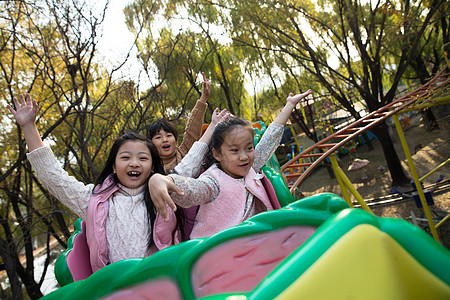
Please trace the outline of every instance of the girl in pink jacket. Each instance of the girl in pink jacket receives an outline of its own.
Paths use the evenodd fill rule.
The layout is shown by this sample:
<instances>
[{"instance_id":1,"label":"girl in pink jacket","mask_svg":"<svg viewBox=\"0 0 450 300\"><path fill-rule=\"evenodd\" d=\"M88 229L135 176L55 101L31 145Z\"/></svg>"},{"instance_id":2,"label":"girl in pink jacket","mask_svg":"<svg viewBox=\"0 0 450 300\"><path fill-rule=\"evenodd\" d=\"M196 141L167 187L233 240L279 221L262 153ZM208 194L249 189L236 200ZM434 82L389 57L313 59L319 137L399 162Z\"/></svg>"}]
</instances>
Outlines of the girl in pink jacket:
<instances>
[{"instance_id":1,"label":"girl in pink jacket","mask_svg":"<svg viewBox=\"0 0 450 300\"><path fill-rule=\"evenodd\" d=\"M148 193L148 180L155 173L165 174L161 160L155 145L149 140L134 132L125 133L117 138L112 147L104 168L95 184L84 184L68 174L60 165L56 159L50 147L44 145L35 123L39 104L28 95L20 95L21 102L14 98L15 109L7 105L22 130L29 150L27 157L39 179L49 191L53 195L74 213L86 222L86 235L89 252L90 266L92 273L111 263L128 258L149 256L159 250L183 240L183 226L175 219L181 220L181 215L176 216L169 208L172 219L170 223L164 222L157 213Z\"/></svg>"},{"instance_id":2,"label":"girl in pink jacket","mask_svg":"<svg viewBox=\"0 0 450 300\"><path fill-rule=\"evenodd\" d=\"M196 179L173 174L168 175L156 174L150 178L149 187L152 200L157 210L166 221L170 220L166 204L173 209L176 209L175 203L181 207L200 206L190 238L194 238L210 236L226 228L239 224L255 214L276 208L277 204L271 200L261 181L264 175L259 171L274 153L281 140L285 124L294 108L300 100L310 94L310 90L304 93L295 95L289 94L286 105L274 121L267 129L258 144L254 148L254 130L247 121L235 117L222 122L216 126L212 135L210 148L214 163L201 175Z\"/></svg>"}]
</instances>

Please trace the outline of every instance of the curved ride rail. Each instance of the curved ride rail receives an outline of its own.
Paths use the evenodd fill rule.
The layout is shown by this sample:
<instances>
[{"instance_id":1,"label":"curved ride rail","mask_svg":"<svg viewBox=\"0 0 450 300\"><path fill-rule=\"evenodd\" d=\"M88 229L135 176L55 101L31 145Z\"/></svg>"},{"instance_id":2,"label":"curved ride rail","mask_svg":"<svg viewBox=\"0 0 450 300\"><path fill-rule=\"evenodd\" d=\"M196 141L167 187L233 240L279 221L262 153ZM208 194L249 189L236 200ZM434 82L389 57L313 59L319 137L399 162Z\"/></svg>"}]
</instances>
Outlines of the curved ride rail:
<instances>
[{"instance_id":1,"label":"curved ride rail","mask_svg":"<svg viewBox=\"0 0 450 300\"><path fill-rule=\"evenodd\" d=\"M444 68L433 78L430 81L411 92L371 113L313 145L284 164L281 168L282 174L288 183L291 178L295 180L292 185L288 184L291 194L294 194L295 190L322 161L348 142L370 129L378 125L395 114L414 104L418 109L431 106L429 102L430 98L435 97L435 92L441 88L447 86L450 81L450 73ZM313 163L296 163L300 159L312 157L318 158ZM291 172L297 167L300 171L306 166L305 172ZM323 153L312 153L317 149L323 150ZM283 173L290 168L290 174ZM330 140L338 140L336 143Z\"/></svg>"}]
</instances>

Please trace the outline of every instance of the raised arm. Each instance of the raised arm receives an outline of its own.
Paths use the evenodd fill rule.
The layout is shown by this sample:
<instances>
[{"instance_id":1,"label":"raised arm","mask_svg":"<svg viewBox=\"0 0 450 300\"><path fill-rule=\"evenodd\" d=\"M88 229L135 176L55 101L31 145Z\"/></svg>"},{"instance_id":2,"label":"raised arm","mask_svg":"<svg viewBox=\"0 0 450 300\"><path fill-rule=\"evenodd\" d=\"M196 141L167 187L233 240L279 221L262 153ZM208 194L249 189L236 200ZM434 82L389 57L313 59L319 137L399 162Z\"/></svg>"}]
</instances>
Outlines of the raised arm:
<instances>
[{"instance_id":1,"label":"raised arm","mask_svg":"<svg viewBox=\"0 0 450 300\"><path fill-rule=\"evenodd\" d=\"M304 93L295 95L291 93L290 93L286 100L287 102L285 106L278 116L275 118L274 123L285 125L289 117L293 110L300 100L312 93L310 89Z\"/></svg>"},{"instance_id":2,"label":"raised arm","mask_svg":"<svg viewBox=\"0 0 450 300\"><path fill-rule=\"evenodd\" d=\"M207 105L207 101L209 97L211 88L209 81L204 73L202 73L203 77L203 90L202 94L200 98L196 103L194 107L191 112L191 114L187 123L183 137L182 143L180 144L179 149L182 154L182 156L186 155L189 150L195 141L198 141L201 136L201 130L204 120Z\"/></svg>"},{"instance_id":3,"label":"raised arm","mask_svg":"<svg viewBox=\"0 0 450 300\"><path fill-rule=\"evenodd\" d=\"M35 124L38 108L37 101L33 101L28 93L25 98L20 94L20 104L17 98L13 98L15 109L8 105L8 108L14 116L24 135L29 151L27 157L38 178L51 194L55 197L75 214L84 219L86 218L89 199L94 185L90 184L86 185L68 174L59 164L49 147L45 147Z\"/></svg>"},{"instance_id":4,"label":"raised arm","mask_svg":"<svg viewBox=\"0 0 450 300\"><path fill-rule=\"evenodd\" d=\"M232 114L225 109L218 113L218 108L216 108L213 113L212 115L211 122L200 139L199 138L199 142L202 142L209 145L209 144L211 140L214 129L217 124L221 122L230 118L231 115Z\"/></svg>"},{"instance_id":5,"label":"raised arm","mask_svg":"<svg viewBox=\"0 0 450 300\"><path fill-rule=\"evenodd\" d=\"M201 96L199 100L201 102L205 104L206 104L210 94L211 88L209 81L209 80L206 76L204 72L202 72L203 80L203 91Z\"/></svg>"},{"instance_id":6,"label":"raised arm","mask_svg":"<svg viewBox=\"0 0 450 300\"><path fill-rule=\"evenodd\" d=\"M21 128L28 147L29 152L44 146L44 144L39 133L37 129L36 123L36 119L38 110L38 105L36 101L31 99L31 97L27 92L26 98L20 93L20 104L17 98L13 98L15 109L9 105L7 106L10 111Z\"/></svg>"},{"instance_id":7,"label":"raised arm","mask_svg":"<svg viewBox=\"0 0 450 300\"><path fill-rule=\"evenodd\" d=\"M300 94L294 96L291 92L288 97L286 105L274 121L269 126L266 130L264 134L255 148L255 157L253 165L254 170L258 172L266 163L275 152L279 145L282 138L285 123L286 123L292 111L300 100L312 93L310 89L307 92Z\"/></svg>"},{"instance_id":8,"label":"raised arm","mask_svg":"<svg viewBox=\"0 0 450 300\"><path fill-rule=\"evenodd\" d=\"M213 113L211 122L200 139L196 142L194 144L188 152L183 158L180 163L175 166L172 173L188 177L196 177L199 175L203 161L208 151L208 147L211 140L214 129L216 125L220 122L225 120L232 115L225 109L218 113L218 109L216 108Z\"/></svg>"}]
</instances>

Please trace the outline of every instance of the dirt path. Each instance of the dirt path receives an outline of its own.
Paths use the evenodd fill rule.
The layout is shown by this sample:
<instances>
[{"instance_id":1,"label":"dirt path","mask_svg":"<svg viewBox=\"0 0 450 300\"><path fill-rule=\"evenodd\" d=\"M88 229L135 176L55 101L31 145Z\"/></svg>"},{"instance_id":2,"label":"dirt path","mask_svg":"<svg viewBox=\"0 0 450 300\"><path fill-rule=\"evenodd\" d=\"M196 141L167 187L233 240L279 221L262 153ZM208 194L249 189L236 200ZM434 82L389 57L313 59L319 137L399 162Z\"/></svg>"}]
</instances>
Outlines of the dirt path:
<instances>
[{"instance_id":1,"label":"dirt path","mask_svg":"<svg viewBox=\"0 0 450 300\"><path fill-rule=\"evenodd\" d=\"M404 132L419 178L423 176L450 157L450 120L447 114L438 118L440 130L427 131L422 123L420 114L411 115L410 128ZM389 195L392 188L390 175L378 140L373 140L374 150L369 152L365 145L357 147L356 155L359 159L366 159L371 162L363 169L356 171L348 172L347 168L352 162L355 156L345 155L340 157L339 164L360 194L365 199L375 198ZM304 182L300 187L301 192L306 196L324 192L331 192L343 196L336 178L331 180L325 167L319 167ZM377 216L410 219L413 214L418 218L425 218L423 210L418 208L413 199L402 202L375 206L371 208ZM450 188L432 194L435 205L431 207L433 216L438 220L442 219L450 210ZM442 182L450 180L450 164L448 164L424 180L423 185L428 186L434 184L440 176L444 176ZM408 176L412 178L407 161L397 134L394 128L391 136L394 140L394 144L403 166ZM450 249L450 221L446 221L438 230L443 245ZM412 190L411 186L405 187L395 187L401 192L407 192Z\"/></svg>"}]
</instances>

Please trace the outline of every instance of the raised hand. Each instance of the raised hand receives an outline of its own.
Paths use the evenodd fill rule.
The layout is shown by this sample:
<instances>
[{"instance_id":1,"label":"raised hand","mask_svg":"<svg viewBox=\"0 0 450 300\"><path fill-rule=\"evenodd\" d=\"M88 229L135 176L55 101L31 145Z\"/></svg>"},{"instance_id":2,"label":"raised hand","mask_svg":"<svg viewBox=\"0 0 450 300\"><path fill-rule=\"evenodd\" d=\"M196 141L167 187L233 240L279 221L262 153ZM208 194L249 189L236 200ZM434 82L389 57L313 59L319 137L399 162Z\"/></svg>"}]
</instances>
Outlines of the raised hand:
<instances>
[{"instance_id":1,"label":"raised hand","mask_svg":"<svg viewBox=\"0 0 450 300\"><path fill-rule=\"evenodd\" d=\"M292 103L292 104L296 105L299 101L312 93L312 92L310 89L305 92L301 94L292 95L294 94L292 93L290 93L286 100L288 103Z\"/></svg>"},{"instance_id":2,"label":"raised hand","mask_svg":"<svg viewBox=\"0 0 450 300\"><path fill-rule=\"evenodd\" d=\"M156 173L150 177L148 186L150 193L151 198L157 211L161 216L165 222L169 222L169 215L166 204L174 211L177 209L175 204L170 196L170 193L174 192L181 196L185 195L174 183L172 179L168 176Z\"/></svg>"},{"instance_id":3,"label":"raised hand","mask_svg":"<svg viewBox=\"0 0 450 300\"><path fill-rule=\"evenodd\" d=\"M301 99L305 98L307 96L312 93L310 89L304 93L295 95L291 93L290 93L286 100L286 104L285 106L279 114L274 121L274 123L285 125L292 111Z\"/></svg>"},{"instance_id":4,"label":"raised hand","mask_svg":"<svg viewBox=\"0 0 450 300\"><path fill-rule=\"evenodd\" d=\"M38 105L36 101L31 99L31 97L27 92L26 97L26 101L24 96L20 93L20 104L16 97L13 98L15 109L11 106L7 105L8 108L13 115L17 122L22 128L30 125L35 126L36 119L38 110Z\"/></svg>"},{"instance_id":5,"label":"raised hand","mask_svg":"<svg viewBox=\"0 0 450 300\"><path fill-rule=\"evenodd\" d=\"M208 78L206 78L206 76L204 72L202 72L203 80L203 91L200 100L206 102L209 97L211 89L210 83Z\"/></svg>"},{"instance_id":6,"label":"raised hand","mask_svg":"<svg viewBox=\"0 0 450 300\"><path fill-rule=\"evenodd\" d=\"M7 106L10 111L21 128L27 144L28 148L30 152L36 149L44 146L44 145L36 126L36 120L38 109L38 105L36 101L31 99L31 96L27 93L25 98L21 93L20 98L20 104L17 98L13 98L15 109L9 105Z\"/></svg>"},{"instance_id":7,"label":"raised hand","mask_svg":"<svg viewBox=\"0 0 450 300\"><path fill-rule=\"evenodd\" d=\"M211 120L211 124L216 125L221 122L226 120L231 117L231 113L226 110L228 109L224 109L218 113L218 108L216 108L213 113L212 116Z\"/></svg>"}]
</instances>

